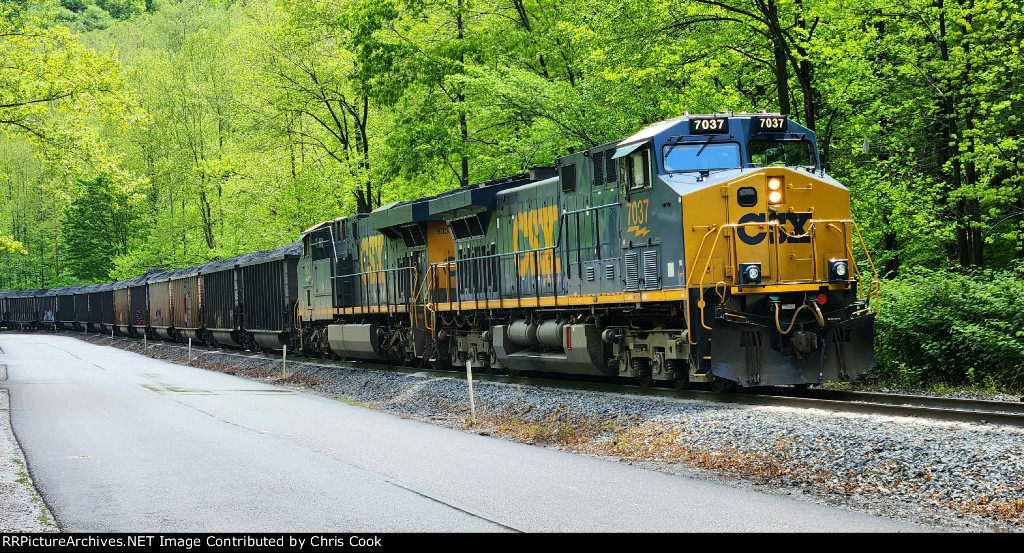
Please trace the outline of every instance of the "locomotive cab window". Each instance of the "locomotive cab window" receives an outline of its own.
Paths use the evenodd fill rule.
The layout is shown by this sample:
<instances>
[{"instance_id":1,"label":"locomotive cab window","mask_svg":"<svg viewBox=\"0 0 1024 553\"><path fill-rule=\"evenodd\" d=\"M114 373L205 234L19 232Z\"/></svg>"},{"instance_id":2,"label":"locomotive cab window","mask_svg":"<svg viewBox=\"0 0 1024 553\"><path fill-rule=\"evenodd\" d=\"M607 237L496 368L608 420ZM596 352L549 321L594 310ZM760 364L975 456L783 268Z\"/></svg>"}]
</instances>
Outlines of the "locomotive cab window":
<instances>
[{"instance_id":1,"label":"locomotive cab window","mask_svg":"<svg viewBox=\"0 0 1024 553\"><path fill-rule=\"evenodd\" d=\"M650 161L649 150L643 149L628 156L624 165L625 181L630 189L639 189L650 185Z\"/></svg>"},{"instance_id":2,"label":"locomotive cab window","mask_svg":"<svg viewBox=\"0 0 1024 553\"><path fill-rule=\"evenodd\" d=\"M751 161L754 165L763 167L770 166L799 166L812 168L817 165L813 145L805 140L751 140L748 145Z\"/></svg>"},{"instance_id":3,"label":"locomotive cab window","mask_svg":"<svg viewBox=\"0 0 1024 553\"><path fill-rule=\"evenodd\" d=\"M731 169L740 167L740 151L739 144L731 142L719 143L711 143L712 135L705 141L694 143L679 143L666 146L664 153L664 163L666 171L673 172Z\"/></svg>"},{"instance_id":4,"label":"locomotive cab window","mask_svg":"<svg viewBox=\"0 0 1024 553\"><path fill-rule=\"evenodd\" d=\"M326 228L306 236L309 239L312 252L313 261L331 258L334 250L331 231L331 228Z\"/></svg>"}]
</instances>

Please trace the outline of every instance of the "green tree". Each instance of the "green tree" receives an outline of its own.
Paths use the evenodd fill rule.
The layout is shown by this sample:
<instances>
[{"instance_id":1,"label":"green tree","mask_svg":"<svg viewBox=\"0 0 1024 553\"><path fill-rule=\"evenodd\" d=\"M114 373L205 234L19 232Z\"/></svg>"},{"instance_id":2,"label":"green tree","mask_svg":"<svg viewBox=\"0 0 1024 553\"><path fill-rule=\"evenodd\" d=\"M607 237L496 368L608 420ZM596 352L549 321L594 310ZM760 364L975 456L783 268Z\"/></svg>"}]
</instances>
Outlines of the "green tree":
<instances>
[{"instance_id":1,"label":"green tree","mask_svg":"<svg viewBox=\"0 0 1024 553\"><path fill-rule=\"evenodd\" d=\"M381 96L379 77L366 67L375 61L362 58L353 51L353 35L358 31L347 26L352 20L348 5L332 3L307 5L303 2L282 2L281 10L262 13L263 22L269 22L276 31L271 40L264 41L261 71L274 87L266 99L277 113L282 134L288 140L293 179L302 173L327 164L335 168L331 173L342 177L341 188L349 189L355 200L355 212L368 213L381 204L381 190L374 172L376 142L371 140L374 120L381 115L375 100ZM336 196L337 209L344 209L345 199Z\"/></svg>"},{"instance_id":2,"label":"green tree","mask_svg":"<svg viewBox=\"0 0 1024 553\"><path fill-rule=\"evenodd\" d=\"M62 225L68 268L76 277L87 282L109 281L115 257L126 252L133 226L134 215L127 204L127 198L116 190L106 178L99 177L80 182L84 192L66 210Z\"/></svg>"},{"instance_id":3,"label":"green tree","mask_svg":"<svg viewBox=\"0 0 1024 553\"><path fill-rule=\"evenodd\" d=\"M40 154L54 171L37 173L46 180L93 171L124 175L117 169L117 156L111 155L99 137L98 126L113 121L121 128L137 123L142 119L142 114L125 84L120 63L114 58L83 46L66 27L49 25L37 12L13 3L0 4L0 127L8 137L28 140L38 151L28 154L19 151L16 156ZM0 229L0 240L9 245L24 240L6 235ZM41 256L39 266L40 281L45 281ZM40 182L34 185L41 194L44 184ZM20 179L18 187L25 186Z\"/></svg>"},{"instance_id":4,"label":"green tree","mask_svg":"<svg viewBox=\"0 0 1024 553\"><path fill-rule=\"evenodd\" d=\"M866 7L861 15L862 57L856 88L861 99L847 127L847 147L851 153L840 173L872 187L859 211L873 213L872 226L882 229L883 247L890 259L890 271L904 262L932 266L999 267L1022 257L1019 156L1021 115L1024 110L1020 48L1024 27L1019 2L1012 1L902 2L895 14L883 5ZM863 139L868 147L868 155L856 153Z\"/></svg>"}]
</instances>

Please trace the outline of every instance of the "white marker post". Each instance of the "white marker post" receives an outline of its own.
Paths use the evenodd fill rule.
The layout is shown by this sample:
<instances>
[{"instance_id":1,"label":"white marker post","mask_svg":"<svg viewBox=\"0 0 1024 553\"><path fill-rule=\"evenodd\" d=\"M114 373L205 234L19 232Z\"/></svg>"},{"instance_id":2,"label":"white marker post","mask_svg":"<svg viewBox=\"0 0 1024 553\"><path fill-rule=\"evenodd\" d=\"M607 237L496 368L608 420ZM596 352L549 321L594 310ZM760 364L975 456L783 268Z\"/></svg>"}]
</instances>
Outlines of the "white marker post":
<instances>
[{"instance_id":1,"label":"white marker post","mask_svg":"<svg viewBox=\"0 0 1024 553\"><path fill-rule=\"evenodd\" d=\"M191 356L192 340L190 336L188 343L188 365L191 365L192 358Z\"/></svg>"},{"instance_id":2,"label":"white marker post","mask_svg":"<svg viewBox=\"0 0 1024 553\"><path fill-rule=\"evenodd\" d=\"M286 376L287 375L286 368L287 346L287 344L283 344L282 366L282 377Z\"/></svg>"},{"instance_id":3,"label":"white marker post","mask_svg":"<svg viewBox=\"0 0 1024 553\"><path fill-rule=\"evenodd\" d=\"M473 392L472 373L472 360L467 360L466 368L467 378L469 390L469 394L471 414L471 420L474 425L476 421L475 414L475 405Z\"/></svg>"}]
</instances>

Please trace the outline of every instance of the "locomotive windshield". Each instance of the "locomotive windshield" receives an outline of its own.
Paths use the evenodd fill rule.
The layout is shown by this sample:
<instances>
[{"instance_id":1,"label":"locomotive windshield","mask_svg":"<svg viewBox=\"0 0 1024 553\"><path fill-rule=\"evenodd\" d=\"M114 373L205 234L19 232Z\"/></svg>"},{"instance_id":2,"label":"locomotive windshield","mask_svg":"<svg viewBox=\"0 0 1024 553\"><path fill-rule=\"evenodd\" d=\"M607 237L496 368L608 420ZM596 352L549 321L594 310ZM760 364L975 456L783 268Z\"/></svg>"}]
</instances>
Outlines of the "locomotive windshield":
<instances>
[{"instance_id":1,"label":"locomotive windshield","mask_svg":"<svg viewBox=\"0 0 1024 553\"><path fill-rule=\"evenodd\" d=\"M751 140L748 145L752 165L761 167L770 166L797 166L812 167L816 166L816 161L811 143L805 140L790 140L786 141L762 139L758 140Z\"/></svg>"},{"instance_id":2,"label":"locomotive windshield","mask_svg":"<svg viewBox=\"0 0 1024 553\"><path fill-rule=\"evenodd\" d=\"M670 172L679 171L689 171L727 169L740 167L740 149L737 143L713 143L703 141L695 143L672 144L665 149L664 161L665 169Z\"/></svg>"}]
</instances>

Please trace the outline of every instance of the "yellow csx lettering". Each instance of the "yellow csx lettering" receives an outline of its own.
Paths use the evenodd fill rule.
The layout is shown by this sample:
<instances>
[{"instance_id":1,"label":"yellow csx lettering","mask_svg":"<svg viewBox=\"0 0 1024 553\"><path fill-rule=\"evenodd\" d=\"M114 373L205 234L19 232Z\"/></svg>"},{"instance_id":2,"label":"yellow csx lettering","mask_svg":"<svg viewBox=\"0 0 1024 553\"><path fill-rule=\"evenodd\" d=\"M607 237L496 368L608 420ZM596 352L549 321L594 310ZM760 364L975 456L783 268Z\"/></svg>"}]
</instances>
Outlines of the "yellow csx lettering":
<instances>
[{"instance_id":1,"label":"yellow csx lettering","mask_svg":"<svg viewBox=\"0 0 1024 553\"><path fill-rule=\"evenodd\" d=\"M383 273L377 272L385 269L383 255L385 237L381 234L363 239L360 244L360 264L364 283L371 284L376 284L384 281Z\"/></svg>"},{"instance_id":2,"label":"yellow csx lettering","mask_svg":"<svg viewBox=\"0 0 1024 553\"><path fill-rule=\"evenodd\" d=\"M517 268L519 277L524 278L533 275L549 275L561 273L561 260L555 256L553 248L555 244L555 229L558 218L558 206L551 206L528 211L517 215L513 224L513 235L515 252L526 251L517 257ZM525 241L526 247L520 247ZM539 252L543 248L551 248Z\"/></svg>"}]
</instances>

